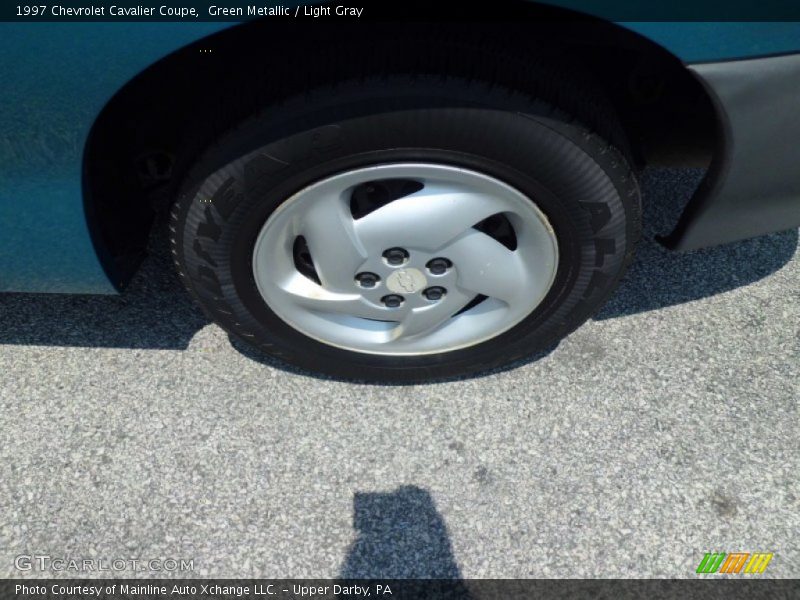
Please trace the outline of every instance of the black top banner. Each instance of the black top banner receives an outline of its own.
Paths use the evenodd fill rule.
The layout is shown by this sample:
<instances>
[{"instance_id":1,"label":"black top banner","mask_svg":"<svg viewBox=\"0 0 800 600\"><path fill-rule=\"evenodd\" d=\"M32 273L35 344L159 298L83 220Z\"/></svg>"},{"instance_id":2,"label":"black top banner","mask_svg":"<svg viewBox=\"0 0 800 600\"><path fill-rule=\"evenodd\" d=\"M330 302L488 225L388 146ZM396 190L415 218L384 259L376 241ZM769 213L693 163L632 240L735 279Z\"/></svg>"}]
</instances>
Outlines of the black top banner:
<instances>
[{"instance_id":1,"label":"black top banner","mask_svg":"<svg viewBox=\"0 0 800 600\"><path fill-rule=\"evenodd\" d=\"M43 0L8 0L0 3L0 21L46 22L51 21L228 21L239 22L262 18L320 20L338 19L440 21L471 21L514 20L528 18L574 19L586 15L601 15L604 19L614 21L800 21L800 2L793 0L731 0L725 3L714 0L643 2L639 0L555 0L551 3L528 0L495 0L483 2L376 0L349 0L342 2L309 2L261 0Z\"/></svg>"},{"instance_id":2,"label":"black top banner","mask_svg":"<svg viewBox=\"0 0 800 600\"><path fill-rule=\"evenodd\" d=\"M519 600L533 598L581 600L673 599L700 598L707 600L757 600L762 598L775 600L800 598L800 580L724 579L713 578L689 580L388 580L244 580L232 579L156 580L132 579L0 580L0 600L302 600L352 600L368 598L374 600L448 599L471 600Z\"/></svg>"}]
</instances>

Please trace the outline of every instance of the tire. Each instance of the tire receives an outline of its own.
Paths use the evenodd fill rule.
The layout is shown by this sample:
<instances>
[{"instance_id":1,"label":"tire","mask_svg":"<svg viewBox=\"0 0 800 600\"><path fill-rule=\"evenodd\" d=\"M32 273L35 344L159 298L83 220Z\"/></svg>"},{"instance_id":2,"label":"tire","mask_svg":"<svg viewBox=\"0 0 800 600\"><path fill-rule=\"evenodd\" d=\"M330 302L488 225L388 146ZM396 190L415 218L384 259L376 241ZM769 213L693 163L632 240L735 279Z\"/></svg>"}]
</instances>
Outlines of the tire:
<instances>
[{"instance_id":1,"label":"tire","mask_svg":"<svg viewBox=\"0 0 800 600\"><path fill-rule=\"evenodd\" d=\"M544 352L590 317L610 296L632 257L640 229L640 198L636 179L624 154L592 130L613 131L612 139L624 139L610 112L590 130L582 121L598 118L597 97L586 96L586 115L568 115L540 99L484 82L447 78L398 76L349 82L291 98L243 122L211 146L188 175L171 213L172 250L180 277L207 314L225 330L269 356L302 369L344 379L393 383L432 381L489 371ZM318 292L327 291L325 279L341 265L326 253L349 252L347 245L295 238L289 257L291 210L302 220L324 200L310 200L313 189L332 190L334 182L365 173L413 173L414 164L444 178L473 177L445 189L471 189L468 185L493 185L515 207L490 228L484 223L461 233L506 257L496 244L504 244L514 258L514 276L532 286L508 291L510 302L484 294L484 312L477 306L452 318L462 318L457 328L450 319L425 334L405 336L395 333L417 330L377 318L368 322L317 311ZM378 282L384 292L412 290L401 298L409 307L429 291L431 272L417 262L396 277L392 266L369 250L369 260L383 270ZM554 241L549 286L540 264L524 251L530 239L547 249L546 230ZM302 281L310 308L281 300L285 291L276 289L288 281ZM505 292L511 276L496 265L473 276L481 290L494 275ZM454 302L470 271L466 266L452 265L446 276L457 277L444 299ZM399 180L404 187L396 204L415 186L429 184L405 176L376 182L381 194ZM410 228L404 220L405 233L388 229L386 239L432 230L430 221ZM485 332L491 310L497 311L498 331ZM258 265L281 265L289 274L267 272ZM474 266L480 252L465 252L465 264ZM375 294L354 280L353 294ZM445 230L452 220L435 213ZM467 218L456 208L452 221ZM393 203L377 204L376 214ZM316 273L321 262L330 273ZM324 237L326 232L315 225L311 229ZM305 279L295 280L294 267ZM524 196L530 210L517 201Z\"/></svg>"}]
</instances>

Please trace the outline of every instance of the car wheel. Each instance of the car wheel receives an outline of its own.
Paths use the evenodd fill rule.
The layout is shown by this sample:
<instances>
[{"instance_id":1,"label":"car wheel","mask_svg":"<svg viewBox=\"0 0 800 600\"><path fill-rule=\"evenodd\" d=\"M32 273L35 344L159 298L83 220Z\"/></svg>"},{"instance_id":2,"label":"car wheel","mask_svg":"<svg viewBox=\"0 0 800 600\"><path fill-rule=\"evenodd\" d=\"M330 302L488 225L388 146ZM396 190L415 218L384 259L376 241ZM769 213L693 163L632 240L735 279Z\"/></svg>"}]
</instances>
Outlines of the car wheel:
<instances>
[{"instance_id":1,"label":"car wheel","mask_svg":"<svg viewBox=\"0 0 800 600\"><path fill-rule=\"evenodd\" d=\"M631 257L640 229L639 189L624 154L576 118L528 95L480 82L445 78L389 77L363 80L311 92L268 108L221 137L194 166L172 211L172 251L182 280L207 313L227 331L271 356L304 369L343 378L391 382L427 381L475 373L507 365L547 349L587 319L611 294Z\"/></svg>"}]
</instances>

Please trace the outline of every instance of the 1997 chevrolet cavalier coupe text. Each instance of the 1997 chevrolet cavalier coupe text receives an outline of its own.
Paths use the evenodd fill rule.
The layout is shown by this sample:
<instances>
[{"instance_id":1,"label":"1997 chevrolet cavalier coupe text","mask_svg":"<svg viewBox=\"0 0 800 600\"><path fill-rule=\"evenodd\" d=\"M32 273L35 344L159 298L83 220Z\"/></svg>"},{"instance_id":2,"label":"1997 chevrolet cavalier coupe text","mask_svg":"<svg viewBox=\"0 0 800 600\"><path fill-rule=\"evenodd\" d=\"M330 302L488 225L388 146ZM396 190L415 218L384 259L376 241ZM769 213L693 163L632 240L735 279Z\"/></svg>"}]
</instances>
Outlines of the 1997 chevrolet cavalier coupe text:
<instances>
[{"instance_id":1,"label":"1997 chevrolet cavalier coupe text","mask_svg":"<svg viewBox=\"0 0 800 600\"><path fill-rule=\"evenodd\" d=\"M604 304L633 257L642 222L637 173L645 164L710 164L706 178L662 243L675 250L692 250L800 225L800 27L797 23L612 22L594 2L555 2L564 8L528 3L529 18L508 22L469 20L451 24L347 21L329 23L259 20L249 23L5 23L0 26L0 103L0 291L119 294L138 266L157 211L168 212L171 249L180 278L205 312L226 330L268 354L300 367L341 377L394 382L439 379L493 368L533 354L570 333Z\"/></svg>"}]
</instances>

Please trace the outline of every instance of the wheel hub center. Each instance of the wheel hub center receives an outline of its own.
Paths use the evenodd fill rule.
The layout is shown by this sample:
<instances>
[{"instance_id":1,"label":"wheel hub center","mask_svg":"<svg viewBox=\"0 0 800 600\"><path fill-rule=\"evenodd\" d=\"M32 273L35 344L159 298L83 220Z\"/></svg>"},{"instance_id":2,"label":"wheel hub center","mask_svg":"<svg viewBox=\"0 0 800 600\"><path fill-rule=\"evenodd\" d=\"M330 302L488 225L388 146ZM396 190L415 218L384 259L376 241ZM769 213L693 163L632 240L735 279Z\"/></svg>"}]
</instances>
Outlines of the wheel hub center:
<instances>
[{"instance_id":1,"label":"wheel hub center","mask_svg":"<svg viewBox=\"0 0 800 600\"><path fill-rule=\"evenodd\" d=\"M419 270L415 268L403 268L392 272L386 280L386 285L389 290L398 294L410 294L415 293L427 286L427 280L424 274Z\"/></svg>"}]
</instances>

